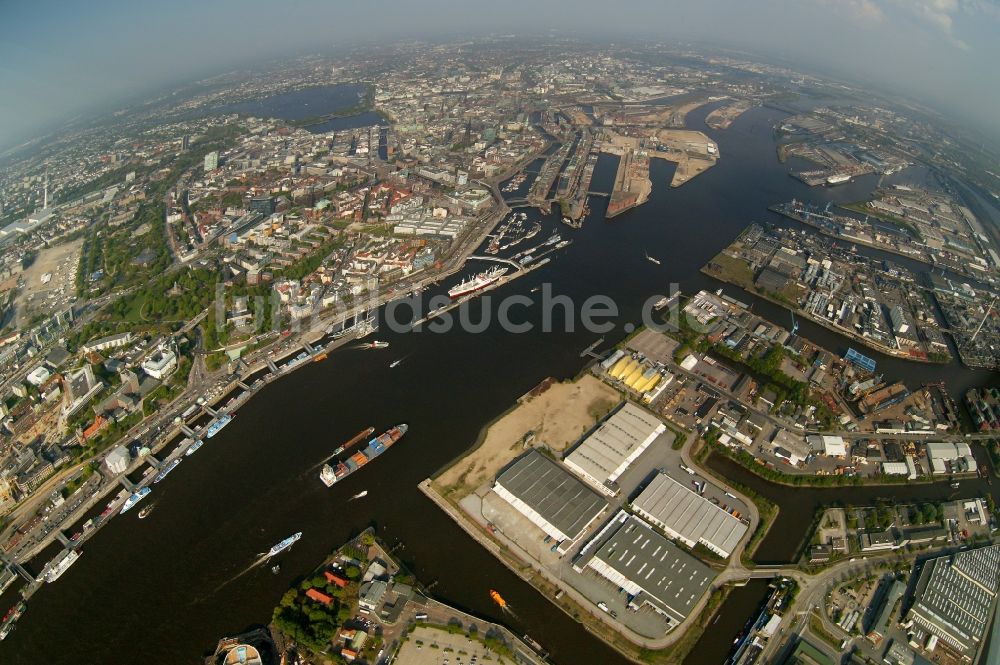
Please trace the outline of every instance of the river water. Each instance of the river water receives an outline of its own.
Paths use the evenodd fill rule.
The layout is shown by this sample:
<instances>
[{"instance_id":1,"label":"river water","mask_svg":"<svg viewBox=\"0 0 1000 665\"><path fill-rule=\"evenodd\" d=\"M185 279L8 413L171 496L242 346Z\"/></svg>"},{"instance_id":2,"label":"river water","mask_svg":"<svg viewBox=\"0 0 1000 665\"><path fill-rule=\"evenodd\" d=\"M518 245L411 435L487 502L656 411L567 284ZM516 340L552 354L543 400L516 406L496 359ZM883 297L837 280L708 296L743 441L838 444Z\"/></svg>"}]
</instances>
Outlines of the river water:
<instances>
[{"instance_id":1,"label":"river water","mask_svg":"<svg viewBox=\"0 0 1000 665\"><path fill-rule=\"evenodd\" d=\"M537 639L559 664L624 662L620 657L497 562L418 492L416 485L468 449L484 426L545 377L571 378L585 365L579 354L601 334L581 330L509 334L490 324L484 332L394 333L384 327L377 336L392 343L386 352L343 349L268 386L240 410L233 422L153 490L154 512L140 523L135 512L113 520L85 546L82 558L55 583L36 592L16 631L0 647L2 663L175 663L194 661L220 637L267 621L283 591L346 539L372 524L438 598ZM531 290L545 282L577 304L593 293L613 297L621 313L606 345L623 336L623 324L638 320L642 302L677 281L686 293L713 283L697 270L753 220L773 220L765 206L794 197L816 201L861 199L872 183L865 179L840 188L811 190L790 177L775 157L771 129L781 112L755 108L723 132L706 131L719 143L722 157L716 167L678 189L667 188L674 167L657 160L653 163L654 190L649 204L607 222L602 221L606 200L593 198L594 214L581 231L560 230L575 242L555 255L552 263L492 293L492 297L518 293L538 298ZM328 490L317 480L318 467L335 447L369 425L382 430L400 421L411 424L408 436L370 467ZM892 368L909 381L948 380L950 387L991 378L956 366L928 367L900 364ZM712 627L711 639L731 641L748 617L744 608L755 606L759 592L741 594ZM764 486L781 505L784 533L797 542L794 529L804 528L795 511L810 490ZM273 576L265 566L252 567L258 554L296 530L305 533L292 550L280 556L281 572ZM592 189L608 192L617 160L602 155ZM778 560L794 549L773 536L764 541L759 557ZM799 333L835 347L846 345L843 339L802 322ZM487 594L498 588L517 615L500 614ZM514 314L539 325L542 307L537 301ZM479 322L490 304L485 296L470 305L469 319ZM544 239L559 220L531 211L528 218L545 222ZM704 130L705 107L689 115L689 126ZM0 608L15 602L16 586L0 597ZM688 662L716 663L699 648ZM924 486L896 490L899 496L926 493ZM642 258L645 251L662 261L658 267ZM348 501L361 489L370 492L364 500ZM31 563L39 571L45 556Z\"/></svg>"}]
</instances>

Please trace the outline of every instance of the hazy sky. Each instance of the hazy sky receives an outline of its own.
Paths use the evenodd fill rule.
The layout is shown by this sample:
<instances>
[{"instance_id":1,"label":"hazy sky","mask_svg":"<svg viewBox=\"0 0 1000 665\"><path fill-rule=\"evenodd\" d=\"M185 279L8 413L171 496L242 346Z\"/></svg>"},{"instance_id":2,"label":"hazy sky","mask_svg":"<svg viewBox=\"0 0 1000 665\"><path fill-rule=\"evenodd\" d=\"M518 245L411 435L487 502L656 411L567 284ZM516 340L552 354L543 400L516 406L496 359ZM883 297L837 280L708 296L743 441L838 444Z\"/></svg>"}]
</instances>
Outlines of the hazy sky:
<instances>
[{"instance_id":1,"label":"hazy sky","mask_svg":"<svg viewBox=\"0 0 1000 665\"><path fill-rule=\"evenodd\" d=\"M131 0L0 0L0 146L23 140L67 117L170 82L182 81L276 54L312 51L348 40L372 42L460 34L469 35L549 29L578 32L583 40L598 36L624 43L632 30L641 30L644 37L698 41L773 54L815 68L883 83L974 121L1000 138L1000 7L995 0L611 0L460 0L281 0L174 0L156 3Z\"/></svg>"}]
</instances>

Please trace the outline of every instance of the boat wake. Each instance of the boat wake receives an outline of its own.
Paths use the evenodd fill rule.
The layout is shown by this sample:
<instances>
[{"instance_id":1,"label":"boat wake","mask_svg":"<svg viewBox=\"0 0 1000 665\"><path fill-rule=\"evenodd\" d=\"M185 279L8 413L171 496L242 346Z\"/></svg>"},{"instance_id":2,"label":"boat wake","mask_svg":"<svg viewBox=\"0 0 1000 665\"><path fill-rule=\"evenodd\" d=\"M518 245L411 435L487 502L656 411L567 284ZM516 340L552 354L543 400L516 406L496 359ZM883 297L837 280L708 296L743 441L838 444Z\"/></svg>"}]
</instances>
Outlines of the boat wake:
<instances>
[{"instance_id":1,"label":"boat wake","mask_svg":"<svg viewBox=\"0 0 1000 665\"><path fill-rule=\"evenodd\" d=\"M501 609L504 613L520 621L519 617L509 605L504 605Z\"/></svg>"},{"instance_id":2,"label":"boat wake","mask_svg":"<svg viewBox=\"0 0 1000 665\"><path fill-rule=\"evenodd\" d=\"M304 478L313 475L315 471L319 469L330 461L330 456L328 453L320 462L312 466L303 473L301 477Z\"/></svg>"},{"instance_id":3,"label":"boat wake","mask_svg":"<svg viewBox=\"0 0 1000 665\"><path fill-rule=\"evenodd\" d=\"M259 553L257 559L243 570L236 574L236 575L225 581L214 590L213 594L218 592L230 584L236 581L268 561L269 557L268 553Z\"/></svg>"}]
</instances>

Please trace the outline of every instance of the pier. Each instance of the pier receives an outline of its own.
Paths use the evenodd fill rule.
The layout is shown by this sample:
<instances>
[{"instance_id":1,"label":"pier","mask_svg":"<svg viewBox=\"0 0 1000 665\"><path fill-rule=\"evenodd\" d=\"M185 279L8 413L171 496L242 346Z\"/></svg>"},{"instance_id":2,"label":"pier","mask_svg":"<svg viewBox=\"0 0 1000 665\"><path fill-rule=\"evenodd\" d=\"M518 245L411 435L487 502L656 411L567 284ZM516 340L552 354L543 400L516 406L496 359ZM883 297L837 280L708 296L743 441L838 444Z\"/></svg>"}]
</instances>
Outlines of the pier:
<instances>
[{"instance_id":1,"label":"pier","mask_svg":"<svg viewBox=\"0 0 1000 665\"><path fill-rule=\"evenodd\" d=\"M21 564L11 559L6 555L0 554L0 562L15 572L28 582L30 585L34 585L37 581Z\"/></svg>"},{"instance_id":2,"label":"pier","mask_svg":"<svg viewBox=\"0 0 1000 665\"><path fill-rule=\"evenodd\" d=\"M470 260L475 260L493 262L508 265L514 267L518 272L525 268L513 260L497 257L492 257L476 255L471 255L467 258Z\"/></svg>"},{"instance_id":3,"label":"pier","mask_svg":"<svg viewBox=\"0 0 1000 665\"><path fill-rule=\"evenodd\" d=\"M411 327L415 329L427 322L458 307L467 302L532 271L543 264L536 262L528 266L522 266L510 260L487 257L469 256L468 259L477 259L511 264L517 267L516 271L510 275L506 275L495 282L479 290L459 298L450 303L430 312L424 317L414 322ZM537 258L543 258L543 254Z\"/></svg>"},{"instance_id":4,"label":"pier","mask_svg":"<svg viewBox=\"0 0 1000 665\"><path fill-rule=\"evenodd\" d=\"M602 360L602 356L594 351L597 347L604 343L605 339L603 336L590 345L580 353L580 358L588 356L598 360Z\"/></svg>"}]
</instances>

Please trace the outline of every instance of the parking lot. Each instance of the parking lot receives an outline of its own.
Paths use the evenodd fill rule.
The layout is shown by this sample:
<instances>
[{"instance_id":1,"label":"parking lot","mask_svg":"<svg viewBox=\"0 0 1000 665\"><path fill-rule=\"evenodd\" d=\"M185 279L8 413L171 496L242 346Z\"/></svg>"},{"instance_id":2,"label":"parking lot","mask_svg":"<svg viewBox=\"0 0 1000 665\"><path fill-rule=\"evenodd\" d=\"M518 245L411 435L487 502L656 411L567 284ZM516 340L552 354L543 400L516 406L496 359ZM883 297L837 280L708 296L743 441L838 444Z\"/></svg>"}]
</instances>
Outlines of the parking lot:
<instances>
[{"instance_id":1,"label":"parking lot","mask_svg":"<svg viewBox=\"0 0 1000 665\"><path fill-rule=\"evenodd\" d=\"M464 633L453 634L441 629L424 626L419 626L409 635L398 653L394 662L407 665L476 665L482 662L497 662L497 656L489 651L479 641L468 638Z\"/></svg>"}]
</instances>

